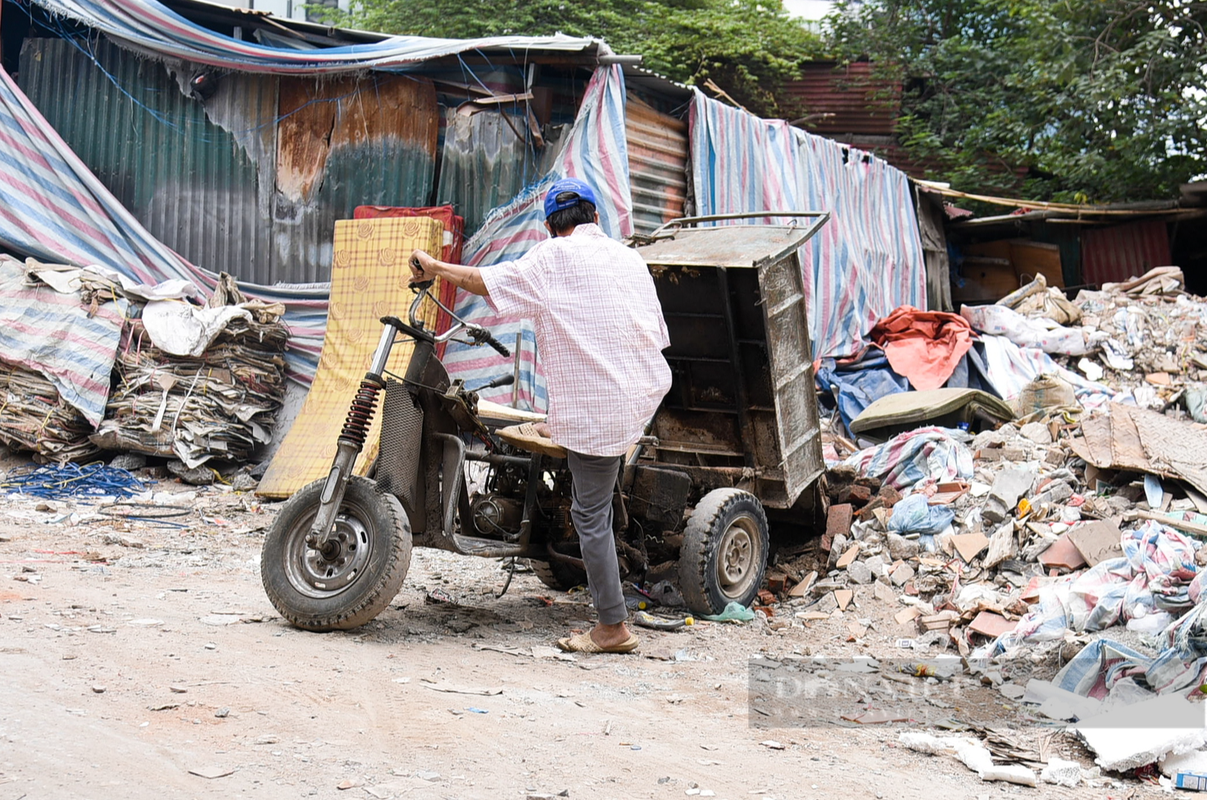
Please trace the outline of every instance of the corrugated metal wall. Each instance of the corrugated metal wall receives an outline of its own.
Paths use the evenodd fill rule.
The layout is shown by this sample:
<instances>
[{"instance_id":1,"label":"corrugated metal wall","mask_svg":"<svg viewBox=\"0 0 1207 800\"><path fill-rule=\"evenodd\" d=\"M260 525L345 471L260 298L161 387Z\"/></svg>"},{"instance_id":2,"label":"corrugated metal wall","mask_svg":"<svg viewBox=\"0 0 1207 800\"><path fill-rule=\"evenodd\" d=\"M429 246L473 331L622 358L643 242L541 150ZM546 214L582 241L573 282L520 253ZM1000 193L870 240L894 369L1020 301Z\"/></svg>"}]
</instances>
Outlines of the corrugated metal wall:
<instances>
[{"instance_id":1,"label":"corrugated metal wall","mask_svg":"<svg viewBox=\"0 0 1207 800\"><path fill-rule=\"evenodd\" d=\"M96 64L72 42L56 39L28 39L22 50L19 84L70 146L150 232L198 265L261 284L325 281L329 275L334 220L352 217L352 208L362 204L423 206L432 198L439 119L434 89L427 83L389 75L322 81L231 73L218 76L217 92L203 104L179 89L194 74L188 66L175 77L161 63L140 58L103 40L95 44Z\"/></svg>"},{"instance_id":2,"label":"corrugated metal wall","mask_svg":"<svg viewBox=\"0 0 1207 800\"><path fill-rule=\"evenodd\" d=\"M435 175L439 119L435 89L430 83L375 72L361 79L318 80L281 77L275 172L276 190L272 216L272 232L279 260L285 263L305 264L314 271L301 280L326 280L329 270L334 221L351 218L357 205L430 206Z\"/></svg>"},{"instance_id":3,"label":"corrugated metal wall","mask_svg":"<svg viewBox=\"0 0 1207 800\"><path fill-rule=\"evenodd\" d=\"M1146 221L1101 228L1086 229L1082 234L1082 272L1085 283L1100 285L1107 282L1123 282L1132 277L1138 277L1155 267L1171 264L1169 237L1166 222Z\"/></svg>"},{"instance_id":4,"label":"corrugated metal wall","mask_svg":"<svg viewBox=\"0 0 1207 800\"><path fill-rule=\"evenodd\" d=\"M656 111L641 101L630 98L626 105L626 135L629 158L630 180L632 189L634 229L638 233L650 233L665 222L683 215L687 193L688 157L688 126L686 122Z\"/></svg>"},{"instance_id":5,"label":"corrugated metal wall","mask_svg":"<svg viewBox=\"0 0 1207 800\"><path fill-rule=\"evenodd\" d=\"M525 118L516 116L504 120L503 112L466 105L459 109L447 109L443 153L436 202L453 204L464 220L467 234L476 231L489 211L508 202L529 182L537 177L537 168L527 142L521 137L527 135L528 124Z\"/></svg>"},{"instance_id":6,"label":"corrugated metal wall","mask_svg":"<svg viewBox=\"0 0 1207 800\"><path fill-rule=\"evenodd\" d=\"M894 131L895 120L900 104L901 87L874 74L874 67L868 62L854 62L844 65L833 62L813 62L803 65L801 80L784 82L783 93L800 104L807 115L804 125L809 131L823 135L858 134L891 135Z\"/></svg>"},{"instance_id":7,"label":"corrugated metal wall","mask_svg":"<svg viewBox=\"0 0 1207 800\"><path fill-rule=\"evenodd\" d=\"M183 95L162 64L136 58L103 40L96 47L97 66L71 42L55 39L27 39L22 50L18 84L83 161L151 233L194 262L240 275L265 257L254 234L257 180L256 165L230 134L208 120L201 104ZM242 92L228 94L258 103L262 93L275 91L260 81L248 81Z\"/></svg>"}]
</instances>

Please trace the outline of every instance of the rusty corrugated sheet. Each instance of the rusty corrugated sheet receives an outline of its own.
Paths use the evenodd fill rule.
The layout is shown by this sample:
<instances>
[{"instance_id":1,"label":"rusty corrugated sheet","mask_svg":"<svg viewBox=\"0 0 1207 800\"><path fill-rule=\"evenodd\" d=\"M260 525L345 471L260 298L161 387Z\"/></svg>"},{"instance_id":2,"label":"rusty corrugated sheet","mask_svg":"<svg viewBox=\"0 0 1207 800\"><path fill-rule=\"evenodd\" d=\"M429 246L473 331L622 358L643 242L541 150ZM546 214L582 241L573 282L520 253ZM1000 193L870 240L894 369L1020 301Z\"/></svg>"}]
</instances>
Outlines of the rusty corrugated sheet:
<instances>
[{"instance_id":1,"label":"rusty corrugated sheet","mask_svg":"<svg viewBox=\"0 0 1207 800\"><path fill-rule=\"evenodd\" d=\"M684 206L687 193L688 127L686 122L656 111L640 101L630 99L626 104L626 134L633 202L634 229L638 233L650 233L665 222L684 215Z\"/></svg>"},{"instance_id":2,"label":"rusty corrugated sheet","mask_svg":"<svg viewBox=\"0 0 1207 800\"><path fill-rule=\"evenodd\" d=\"M841 65L835 62L813 62L804 65L801 79L784 83L783 93L803 106L807 121L803 124L808 130L822 135L855 133L887 136L894 133L894 122L900 107L901 86L875 75L873 65L868 62L857 62Z\"/></svg>"},{"instance_id":3,"label":"rusty corrugated sheet","mask_svg":"<svg viewBox=\"0 0 1207 800\"><path fill-rule=\"evenodd\" d=\"M428 204L434 181L438 116L435 93L431 84L389 74L324 82L231 72L218 76L216 94L202 102L181 91L195 72L188 65L172 73L160 62L140 58L102 39L92 45L96 63L73 43L58 39L26 39L18 82L58 132L97 176L151 233L197 265L260 284L326 281L329 276L334 220L351 217L354 206L363 204L419 206Z\"/></svg>"},{"instance_id":4,"label":"rusty corrugated sheet","mask_svg":"<svg viewBox=\"0 0 1207 800\"><path fill-rule=\"evenodd\" d=\"M320 80L280 77L277 147L274 174L276 188L272 212L272 233L279 263L305 265L306 275L281 279L291 281L325 281L329 275L334 221L351 218L357 205L429 206L434 180L439 121L435 89L430 83L393 75L371 74L360 79ZM296 276L297 266L288 271Z\"/></svg>"},{"instance_id":5,"label":"rusty corrugated sheet","mask_svg":"<svg viewBox=\"0 0 1207 800\"><path fill-rule=\"evenodd\" d=\"M1169 238L1166 223L1157 221L1146 221L1101 228L1087 229L1082 234L1081 246L1082 260L1082 276L1085 283L1100 285L1107 282L1123 282L1132 277L1138 277L1154 267L1170 265L1171 261Z\"/></svg>"},{"instance_id":6,"label":"rusty corrugated sheet","mask_svg":"<svg viewBox=\"0 0 1207 800\"><path fill-rule=\"evenodd\" d=\"M446 124L437 197L438 201L452 204L464 219L466 232L476 231L490 210L509 202L536 174L535 158L524 139L528 134L527 121L522 117L513 115L506 120L503 112L493 109L484 109L467 104L459 109L449 109L446 114Z\"/></svg>"}]
</instances>

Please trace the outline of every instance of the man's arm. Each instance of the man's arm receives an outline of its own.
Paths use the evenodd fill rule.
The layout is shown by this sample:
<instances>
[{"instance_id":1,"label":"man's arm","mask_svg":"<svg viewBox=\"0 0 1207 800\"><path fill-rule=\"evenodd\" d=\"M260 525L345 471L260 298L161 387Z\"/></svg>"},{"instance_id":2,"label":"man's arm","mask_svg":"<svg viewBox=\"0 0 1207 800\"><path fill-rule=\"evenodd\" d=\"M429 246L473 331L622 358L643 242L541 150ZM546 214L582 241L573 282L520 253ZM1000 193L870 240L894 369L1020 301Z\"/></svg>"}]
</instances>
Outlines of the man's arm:
<instances>
[{"instance_id":1,"label":"man's arm","mask_svg":"<svg viewBox=\"0 0 1207 800\"><path fill-rule=\"evenodd\" d=\"M488 296L488 290L482 279L481 271L475 267L447 263L434 258L422 250L414 250L411 256L412 283L440 277L469 292L477 295ZM419 268L414 267L417 260Z\"/></svg>"}]
</instances>

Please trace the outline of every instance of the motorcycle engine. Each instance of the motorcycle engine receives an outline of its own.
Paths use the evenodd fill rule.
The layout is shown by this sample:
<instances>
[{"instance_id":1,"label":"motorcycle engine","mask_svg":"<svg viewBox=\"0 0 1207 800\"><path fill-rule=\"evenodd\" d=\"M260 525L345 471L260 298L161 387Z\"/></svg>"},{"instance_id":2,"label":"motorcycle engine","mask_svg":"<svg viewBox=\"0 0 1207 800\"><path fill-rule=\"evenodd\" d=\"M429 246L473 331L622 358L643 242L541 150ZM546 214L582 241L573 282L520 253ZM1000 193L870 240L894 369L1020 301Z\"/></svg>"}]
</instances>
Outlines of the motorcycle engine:
<instances>
[{"instance_id":1,"label":"motorcycle engine","mask_svg":"<svg viewBox=\"0 0 1207 800\"><path fill-rule=\"evenodd\" d=\"M471 501L470 511L473 529L482 537L507 539L518 535L523 518L523 501L496 493L476 494Z\"/></svg>"}]
</instances>

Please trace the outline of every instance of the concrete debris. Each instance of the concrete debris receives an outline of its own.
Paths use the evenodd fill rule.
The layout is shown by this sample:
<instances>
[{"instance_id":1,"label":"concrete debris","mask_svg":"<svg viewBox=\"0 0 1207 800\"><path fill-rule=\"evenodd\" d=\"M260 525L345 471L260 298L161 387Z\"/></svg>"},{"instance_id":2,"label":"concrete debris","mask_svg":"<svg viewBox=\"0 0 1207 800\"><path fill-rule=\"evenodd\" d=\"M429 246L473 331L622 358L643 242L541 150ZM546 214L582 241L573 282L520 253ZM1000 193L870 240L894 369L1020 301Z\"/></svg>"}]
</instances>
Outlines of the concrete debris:
<instances>
[{"instance_id":1,"label":"concrete debris","mask_svg":"<svg viewBox=\"0 0 1207 800\"><path fill-rule=\"evenodd\" d=\"M875 576L872 570L866 562L860 561L853 561L847 567L847 576L851 582L862 585L869 584L874 580Z\"/></svg>"},{"instance_id":2,"label":"concrete debris","mask_svg":"<svg viewBox=\"0 0 1207 800\"><path fill-rule=\"evenodd\" d=\"M981 511L981 517L992 523L999 523L1010 516L1020 498L1030 490L1035 480L1035 473L1028 467L1003 470L997 475L987 501Z\"/></svg>"},{"instance_id":3,"label":"concrete debris","mask_svg":"<svg viewBox=\"0 0 1207 800\"><path fill-rule=\"evenodd\" d=\"M1082 769L1079 763L1053 756L1045 766L1041 773L1040 777L1043 782L1072 788L1078 786L1082 779Z\"/></svg>"},{"instance_id":4,"label":"concrete debris","mask_svg":"<svg viewBox=\"0 0 1207 800\"><path fill-rule=\"evenodd\" d=\"M1169 755L1180 755L1198 750L1207 744L1207 728L1203 703L1194 703L1178 695L1166 695L1111 710L1078 723L1073 730L1095 754L1095 762L1105 770L1121 772L1152 764Z\"/></svg>"},{"instance_id":5,"label":"concrete debris","mask_svg":"<svg viewBox=\"0 0 1207 800\"><path fill-rule=\"evenodd\" d=\"M1129 770L1201 746L1202 718L1197 731L1138 735L1137 728L1155 727L1154 702L1175 702L1198 689L1207 651L1207 430L1195 422L1207 423L1207 301L1181 292L1179 272L1158 270L1143 279L1097 292L1082 291L1073 303L1039 283L1022 293L1010 312L1032 322L1039 320L1044 347L1010 339L1010 330L980 330L987 368L979 388L991 387L1019 416L1011 422L983 417L948 428L941 419L911 425L893 416L893 437L886 442L828 435L827 529L820 548L776 565L795 581L815 570L809 588L779 597L799 607L797 625L826 619L853 597L863 619L853 624L849 613L830 629L836 641L868 646L878 637L900 648L954 648L966 660L968 672L1041 717L1074 724L1104 770ZM1095 770L1047 756L1042 781L1070 788L1097 779ZM959 758L983 776L1035 785L1036 775L1024 768L1002 772L967 742ZM956 754L956 739L906 745ZM1137 722L1113 724L1111 714L1149 715ZM1185 774L1207 773L1207 764L1190 764Z\"/></svg>"},{"instance_id":6,"label":"concrete debris","mask_svg":"<svg viewBox=\"0 0 1207 800\"><path fill-rule=\"evenodd\" d=\"M1160 762L1160 770L1166 777L1173 778L1180 772L1202 774L1207 773L1207 751L1201 750L1194 750L1186 753L1166 755Z\"/></svg>"},{"instance_id":7,"label":"concrete debris","mask_svg":"<svg viewBox=\"0 0 1207 800\"><path fill-rule=\"evenodd\" d=\"M939 737L921 732L907 731L899 735L899 742L909 749L930 755L951 754L980 776L983 781L1001 781L1030 786L1037 786L1036 777L1032 770L1019 764L1002 765L993 763L993 758L989 749L979 742L967 737Z\"/></svg>"}]
</instances>

